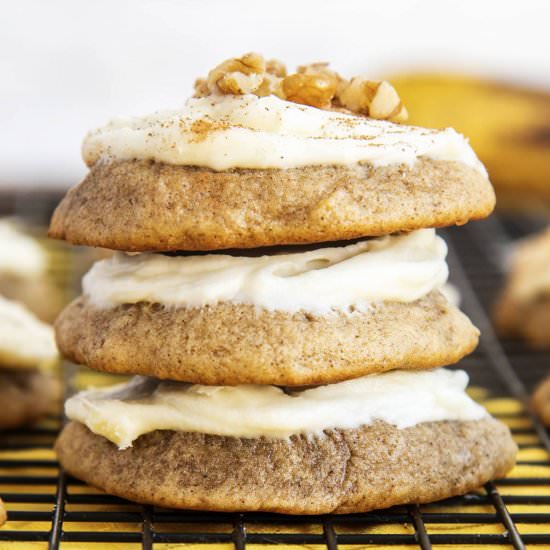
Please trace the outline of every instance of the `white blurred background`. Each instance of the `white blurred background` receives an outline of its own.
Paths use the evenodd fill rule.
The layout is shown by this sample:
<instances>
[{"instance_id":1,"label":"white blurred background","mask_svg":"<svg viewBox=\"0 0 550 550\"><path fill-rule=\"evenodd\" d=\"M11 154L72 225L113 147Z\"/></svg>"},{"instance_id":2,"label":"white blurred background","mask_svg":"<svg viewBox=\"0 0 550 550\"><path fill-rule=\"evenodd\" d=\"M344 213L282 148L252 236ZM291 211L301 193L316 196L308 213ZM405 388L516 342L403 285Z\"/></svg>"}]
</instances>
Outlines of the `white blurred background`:
<instances>
[{"instance_id":1,"label":"white blurred background","mask_svg":"<svg viewBox=\"0 0 550 550\"><path fill-rule=\"evenodd\" d=\"M139 115L156 109L179 106L192 91L192 82L223 59L252 50L286 61L289 66L312 61L331 61L336 70L346 75L365 73L374 78L400 70L430 69L478 74L507 81L527 83L542 88L550 88L550 2L546 0L467 0L455 1L429 0L342 0L330 3L319 0L231 1L179 0L4 0L0 26L0 187L67 187L76 183L85 171L80 156L80 142L88 129L102 124L115 115Z\"/></svg>"}]
</instances>

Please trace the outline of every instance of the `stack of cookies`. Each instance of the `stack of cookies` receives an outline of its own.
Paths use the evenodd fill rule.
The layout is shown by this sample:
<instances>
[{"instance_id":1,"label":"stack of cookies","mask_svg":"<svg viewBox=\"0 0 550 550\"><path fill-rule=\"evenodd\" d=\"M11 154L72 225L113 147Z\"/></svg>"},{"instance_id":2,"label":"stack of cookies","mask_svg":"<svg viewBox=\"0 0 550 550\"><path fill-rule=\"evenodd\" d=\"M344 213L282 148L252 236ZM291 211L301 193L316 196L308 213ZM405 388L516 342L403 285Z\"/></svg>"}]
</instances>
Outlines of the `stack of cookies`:
<instances>
[{"instance_id":1,"label":"stack of cookies","mask_svg":"<svg viewBox=\"0 0 550 550\"><path fill-rule=\"evenodd\" d=\"M356 512L414 502L425 502L463 493L504 474L513 466L516 450L508 430L466 395L467 374L440 368L460 360L477 345L478 329L439 292L447 278L446 247L433 228L485 217L494 207L494 195L485 171L465 139L451 129L436 131L403 125L407 113L392 85L360 77L347 81L323 64L308 65L289 75L282 64L251 53L221 64L196 83L196 94L180 110L159 112L143 118L116 120L86 136L82 154L91 171L80 185L69 191L52 218L50 235L70 242L119 250L113 257L96 263L83 279L83 295L67 307L56 323L58 345L67 358L102 372L139 374L129 384L77 394L65 404L69 422L55 446L61 463L69 473L108 492L139 502L171 507L210 510L258 510L300 514Z\"/></svg>"}]
</instances>

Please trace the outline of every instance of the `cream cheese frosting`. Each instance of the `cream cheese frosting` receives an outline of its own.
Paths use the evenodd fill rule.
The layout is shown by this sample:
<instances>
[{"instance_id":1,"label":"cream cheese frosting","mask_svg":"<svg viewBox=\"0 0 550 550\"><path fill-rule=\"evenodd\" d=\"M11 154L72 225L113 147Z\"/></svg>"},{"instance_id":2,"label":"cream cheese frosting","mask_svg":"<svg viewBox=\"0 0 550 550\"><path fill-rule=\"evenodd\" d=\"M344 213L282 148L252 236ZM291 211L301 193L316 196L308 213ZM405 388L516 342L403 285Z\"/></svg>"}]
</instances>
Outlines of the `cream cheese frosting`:
<instances>
[{"instance_id":1,"label":"cream cheese frosting","mask_svg":"<svg viewBox=\"0 0 550 550\"><path fill-rule=\"evenodd\" d=\"M432 229L423 229L407 234L375 238L340 247L324 248L303 252L255 257L239 257L222 254L191 255L174 257L156 254L127 255L119 253L108 259L96 263L83 279L83 291L97 307L111 307L122 304L144 302L186 307L198 307L224 302L250 304L270 310L297 311L302 310L323 314L332 310L365 309L373 302L388 301L412 302L442 286L447 279L446 244Z\"/></svg>"},{"instance_id":2,"label":"cream cheese frosting","mask_svg":"<svg viewBox=\"0 0 550 550\"><path fill-rule=\"evenodd\" d=\"M33 368L41 366L48 366L57 359L58 354L54 336L53 328L49 325L40 321L19 303L8 300L0 296L0 366L12 368Z\"/></svg>"},{"instance_id":3,"label":"cream cheese frosting","mask_svg":"<svg viewBox=\"0 0 550 550\"><path fill-rule=\"evenodd\" d=\"M259 97L252 95L235 96L224 95L189 99L181 109L157 112L143 117L115 119L103 127L92 131L85 138L82 150L84 160L90 166L103 159L112 160L149 159L169 164L207 167L214 170L241 168L257 169L302 167L309 165L337 165L368 162L376 166L405 163L410 166L421 156L437 160L457 161L472 167L486 175L485 169L464 137L452 129L434 130L398 124L340 112L324 110L283 100L275 96Z\"/></svg>"},{"instance_id":4,"label":"cream cheese frosting","mask_svg":"<svg viewBox=\"0 0 550 550\"><path fill-rule=\"evenodd\" d=\"M122 449L129 447L139 436L157 430L171 430L250 438L287 438L295 434L319 434L328 429L351 429L381 420L403 429L424 422L450 420L468 421L483 418L488 413L465 393L468 380L466 372L436 369L431 371L393 371L299 391L284 390L274 386L245 385L239 386L207 386L161 381L137 376L128 383L105 389L97 389L81 392L69 399L65 407L67 416L86 425L91 431L108 439Z\"/></svg>"},{"instance_id":5,"label":"cream cheese frosting","mask_svg":"<svg viewBox=\"0 0 550 550\"><path fill-rule=\"evenodd\" d=\"M13 220L3 218L0 222L0 274L5 274L26 277L40 276L44 274L47 266L47 260L45 252L39 244L32 238L26 235L19 230Z\"/></svg>"}]
</instances>

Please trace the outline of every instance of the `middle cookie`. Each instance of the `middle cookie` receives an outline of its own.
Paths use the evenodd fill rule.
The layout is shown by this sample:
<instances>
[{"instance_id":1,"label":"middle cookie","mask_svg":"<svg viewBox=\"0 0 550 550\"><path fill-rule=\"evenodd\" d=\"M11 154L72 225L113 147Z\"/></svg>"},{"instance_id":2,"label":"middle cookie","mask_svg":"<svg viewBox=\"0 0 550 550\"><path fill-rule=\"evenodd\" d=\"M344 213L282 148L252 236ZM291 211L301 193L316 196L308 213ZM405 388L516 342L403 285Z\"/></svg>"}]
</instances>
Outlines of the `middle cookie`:
<instances>
[{"instance_id":1,"label":"middle cookie","mask_svg":"<svg viewBox=\"0 0 550 550\"><path fill-rule=\"evenodd\" d=\"M141 374L160 378L215 385L260 384L289 385L324 384L394 369L426 369L453 363L472 351L478 340L478 331L463 314L438 292L447 279L446 245L431 228L406 234L367 239L352 244L288 252L278 250L266 255L197 254L178 256L154 254L120 255L97 263L83 280L84 295L72 303L62 314L56 324L58 345L66 357L101 371Z\"/></svg>"}]
</instances>

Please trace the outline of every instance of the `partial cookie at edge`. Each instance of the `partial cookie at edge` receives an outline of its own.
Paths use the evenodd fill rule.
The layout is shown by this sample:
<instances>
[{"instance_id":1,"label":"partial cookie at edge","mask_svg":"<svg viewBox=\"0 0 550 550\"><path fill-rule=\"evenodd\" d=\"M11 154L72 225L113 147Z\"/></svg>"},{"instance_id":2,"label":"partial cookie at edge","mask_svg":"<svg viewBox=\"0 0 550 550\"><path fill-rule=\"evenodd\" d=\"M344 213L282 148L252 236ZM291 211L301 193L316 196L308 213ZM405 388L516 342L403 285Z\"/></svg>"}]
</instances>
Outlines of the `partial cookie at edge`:
<instances>
[{"instance_id":1,"label":"partial cookie at edge","mask_svg":"<svg viewBox=\"0 0 550 550\"><path fill-rule=\"evenodd\" d=\"M425 423L401 430L381 421L355 429L326 431L322 436L294 436L289 440L267 439L243 439L184 432L158 431L140 437L131 448L121 451L106 439L91 432L82 424L73 421L64 429L55 446L61 464L72 475L109 493L134 501L166 507L220 511L265 511L295 514L350 513L389 507L398 504L431 502L470 491L492 479L504 476L513 466L517 449L506 426L492 418L467 422L447 421Z\"/></svg>"},{"instance_id":2,"label":"partial cookie at edge","mask_svg":"<svg viewBox=\"0 0 550 550\"><path fill-rule=\"evenodd\" d=\"M244 248L341 240L464 223L487 216L494 209L495 197L491 184L483 174L461 163L420 158L412 167L401 165L377 167L365 163L341 166L311 166L300 168L262 170L238 169L218 172L205 168L169 165L147 161L98 162L81 184L70 190L57 208L52 218L49 235L72 243L128 251L161 250L210 250L230 248Z\"/></svg>"},{"instance_id":3,"label":"partial cookie at edge","mask_svg":"<svg viewBox=\"0 0 550 550\"><path fill-rule=\"evenodd\" d=\"M8 429L31 423L53 411L56 404L60 402L62 390L60 381L52 375L43 372L37 369L18 369L8 370L0 367L0 401L2 408L0 412L0 429Z\"/></svg>"},{"instance_id":4,"label":"partial cookie at edge","mask_svg":"<svg viewBox=\"0 0 550 550\"><path fill-rule=\"evenodd\" d=\"M7 515L6 510L3 503L2 499L0 499L0 527L5 523L7 519Z\"/></svg>"},{"instance_id":5,"label":"partial cookie at edge","mask_svg":"<svg viewBox=\"0 0 550 550\"><path fill-rule=\"evenodd\" d=\"M545 426L550 426L550 376L538 384L533 395L532 402L533 408Z\"/></svg>"},{"instance_id":6,"label":"partial cookie at edge","mask_svg":"<svg viewBox=\"0 0 550 550\"><path fill-rule=\"evenodd\" d=\"M61 290L54 285L47 277L39 278L27 278L9 275L0 273L0 294L5 298L23 303L29 310L41 320L49 323L53 322L61 310L65 302Z\"/></svg>"},{"instance_id":7,"label":"partial cookie at edge","mask_svg":"<svg viewBox=\"0 0 550 550\"><path fill-rule=\"evenodd\" d=\"M546 349L550 348L550 297L540 297L533 301L521 303L514 299L506 288L499 297L494 309L494 322L500 334L505 337L514 338L523 338L535 348Z\"/></svg>"},{"instance_id":8,"label":"partial cookie at edge","mask_svg":"<svg viewBox=\"0 0 550 550\"><path fill-rule=\"evenodd\" d=\"M515 243L511 255L509 268L504 287L496 300L493 317L500 334L506 337L523 338L535 347L546 348L550 347L550 292L548 286L548 275L550 271L550 227Z\"/></svg>"},{"instance_id":9,"label":"partial cookie at edge","mask_svg":"<svg viewBox=\"0 0 550 550\"><path fill-rule=\"evenodd\" d=\"M258 309L253 306L227 303L190 309L143 303L101 309L94 307L86 297L80 297L67 307L55 324L58 345L62 353L71 360L101 371L147 375L159 378L214 385L261 384L290 385L323 384L394 369L427 369L454 363L472 351L477 344L479 332L462 312L447 302L440 292L436 291L412 303L393 302L374 304L365 312L333 313L321 316L303 312L291 313Z\"/></svg>"}]
</instances>

